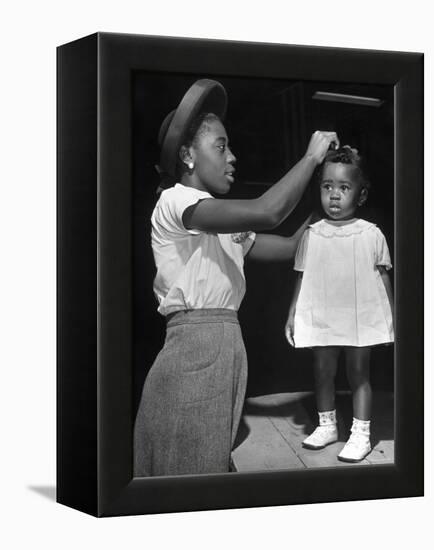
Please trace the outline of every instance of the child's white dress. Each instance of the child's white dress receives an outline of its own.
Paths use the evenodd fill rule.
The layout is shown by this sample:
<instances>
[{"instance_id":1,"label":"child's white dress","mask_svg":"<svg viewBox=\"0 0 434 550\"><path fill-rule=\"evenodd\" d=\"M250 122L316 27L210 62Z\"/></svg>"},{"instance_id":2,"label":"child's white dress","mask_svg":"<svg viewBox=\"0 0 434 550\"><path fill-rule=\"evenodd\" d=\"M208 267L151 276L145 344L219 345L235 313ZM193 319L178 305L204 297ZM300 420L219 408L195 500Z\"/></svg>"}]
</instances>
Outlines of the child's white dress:
<instances>
[{"instance_id":1,"label":"child's white dress","mask_svg":"<svg viewBox=\"0 0 434 550\"><path fill-rule=\"evenodd\" d=\"M296 256L294 269L304 272L296 308L294 330L295 347L332 346L369 346L393 342L394 338L392 315L387 293L377 266L383 266L387 269L392 268L388 247L384 236L376 225L361 219L356 219L344 225L337 225L327 220L322 220L309 226L301 239Z\"/></svg>"}]
</instances>

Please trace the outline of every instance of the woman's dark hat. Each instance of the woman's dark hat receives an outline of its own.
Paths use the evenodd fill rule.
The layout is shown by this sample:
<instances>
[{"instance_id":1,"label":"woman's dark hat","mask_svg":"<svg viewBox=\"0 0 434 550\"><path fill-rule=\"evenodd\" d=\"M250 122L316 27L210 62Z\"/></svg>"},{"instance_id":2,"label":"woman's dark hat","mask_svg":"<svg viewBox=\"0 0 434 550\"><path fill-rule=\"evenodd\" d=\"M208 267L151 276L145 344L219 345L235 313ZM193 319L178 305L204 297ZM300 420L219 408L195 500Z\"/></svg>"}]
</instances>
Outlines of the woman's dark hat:
<instances>
[{"instance_id":1,"label":"woman's dark hat","mask_svg":"<svg viewBox=\"0 0 434 550\"><path fill-rule=\"evenodd\" d=\"M224 87L219 82L208 79L202 79L197 81L191 86L182 99L177 109L169 113L164 120L160 128L158 136L158 142L161 148L160 161L158 168L160 175L165 175L174 178L176 177L176 168L179 149L183 143L186 132L192 122L197 115L202 112L208 112L213 113L223 120L226 114L227 100L227 95Z\"/></svg>"}]
</instances>

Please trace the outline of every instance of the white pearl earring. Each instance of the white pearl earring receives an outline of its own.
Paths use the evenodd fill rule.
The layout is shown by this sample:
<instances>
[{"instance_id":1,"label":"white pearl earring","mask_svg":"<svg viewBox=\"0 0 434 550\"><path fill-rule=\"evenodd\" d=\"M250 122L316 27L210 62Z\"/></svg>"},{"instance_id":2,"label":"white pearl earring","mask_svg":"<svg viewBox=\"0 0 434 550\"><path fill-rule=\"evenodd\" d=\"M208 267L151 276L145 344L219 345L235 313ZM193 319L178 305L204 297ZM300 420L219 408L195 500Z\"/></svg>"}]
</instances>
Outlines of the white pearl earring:
<instances>
[{"instance_id":1,"label":"white pearl earring","mask_svg":"<svg viewBox=\"0 0 434 550\"><path fill-rule=\"evenodd\" d=\"M187 165L190 171L191 170L194 168L194 163L190 161Z\"/></svg>"}]
</instances>

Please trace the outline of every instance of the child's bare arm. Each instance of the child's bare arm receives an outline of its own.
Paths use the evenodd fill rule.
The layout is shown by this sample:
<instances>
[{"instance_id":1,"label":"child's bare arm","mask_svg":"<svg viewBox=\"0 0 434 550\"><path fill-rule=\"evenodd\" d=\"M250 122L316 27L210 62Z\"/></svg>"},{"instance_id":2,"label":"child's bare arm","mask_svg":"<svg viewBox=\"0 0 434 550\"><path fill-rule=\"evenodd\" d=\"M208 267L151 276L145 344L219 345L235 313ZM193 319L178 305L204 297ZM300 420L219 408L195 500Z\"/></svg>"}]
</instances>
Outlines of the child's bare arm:
<instances>
[{"instance_id":1,"label":"child's bare arm","mask_svg":"<svg viewBox=\"0 0 434 550\"><path fill-rule=\"evenodd\" d=\"M285 335L289 343L293 346L295 345L294 338L294 321L297 301L300 292L303 274L302 272L299 272L297 278L291 303L289 308L288 317L285 327Z\"/></svg>"},{"instance_id":2,"label":"child's bare arm","mask_svg":"<svg viewBox=\"0 0 434 550\"><path fill-rule=\"evenodd\" d=\"M394 318L394 301L393 292L391 284L389 275L385 267L383 266L377 266L381 276L383 283L384 284L389 301L392 313L392 317Z\"/></svg>"}]
</instances>

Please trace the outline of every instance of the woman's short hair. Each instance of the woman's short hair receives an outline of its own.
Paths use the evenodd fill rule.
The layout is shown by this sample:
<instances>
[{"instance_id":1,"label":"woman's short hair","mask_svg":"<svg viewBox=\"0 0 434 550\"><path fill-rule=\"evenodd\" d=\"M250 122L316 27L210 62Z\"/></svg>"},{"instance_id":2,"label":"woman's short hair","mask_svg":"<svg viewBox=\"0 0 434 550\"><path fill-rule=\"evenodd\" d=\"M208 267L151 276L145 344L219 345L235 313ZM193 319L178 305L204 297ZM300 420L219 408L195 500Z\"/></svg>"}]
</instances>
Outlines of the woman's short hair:
<instances>
[{"instance_id":1,"label":"woman's short hair","mask_svg":"<svg viewBox=\"0 0 434 550\"><path fill-rule=\"evenodd\" d=\"M199 137L208 131L208 123L216 121L221 121L219 117L213 113L205 112L201 112L194 118L186 131L182 146L189 147L196 144ZM186 170L186 166L178 156L176 171L179 179Z\"/></svg>"}]
</instances>

